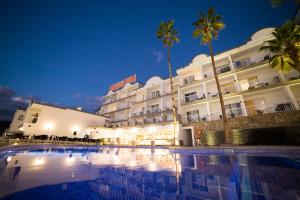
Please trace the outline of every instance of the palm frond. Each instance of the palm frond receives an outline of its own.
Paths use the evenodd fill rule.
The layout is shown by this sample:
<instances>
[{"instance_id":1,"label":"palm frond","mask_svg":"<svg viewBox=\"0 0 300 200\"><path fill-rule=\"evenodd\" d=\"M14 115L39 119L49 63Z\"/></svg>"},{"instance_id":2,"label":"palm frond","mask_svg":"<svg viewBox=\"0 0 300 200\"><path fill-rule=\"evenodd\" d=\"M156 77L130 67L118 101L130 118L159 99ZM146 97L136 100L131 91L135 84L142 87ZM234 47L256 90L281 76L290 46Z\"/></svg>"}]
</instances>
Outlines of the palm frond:
<instances>
[{"instance_id":1,"label":"palm frond","mask_svg":"<svg viewBox=\"0 0 300 200\"><path fill-rule=\"evenodd\" d=\"M217 39L219 34L219 31L223 29L225 26L225 24L221 21L222 17L220 15L216 15L215 13L215 9L212 7L210 7L207 12L207 14L205 14L201 12L200 16L198 20L192 23L193 26L195 26L195 30L193 32L193 37L196 38L201 38L201 43L207 43L214 39Z\"/></svg>"}]
</instances>

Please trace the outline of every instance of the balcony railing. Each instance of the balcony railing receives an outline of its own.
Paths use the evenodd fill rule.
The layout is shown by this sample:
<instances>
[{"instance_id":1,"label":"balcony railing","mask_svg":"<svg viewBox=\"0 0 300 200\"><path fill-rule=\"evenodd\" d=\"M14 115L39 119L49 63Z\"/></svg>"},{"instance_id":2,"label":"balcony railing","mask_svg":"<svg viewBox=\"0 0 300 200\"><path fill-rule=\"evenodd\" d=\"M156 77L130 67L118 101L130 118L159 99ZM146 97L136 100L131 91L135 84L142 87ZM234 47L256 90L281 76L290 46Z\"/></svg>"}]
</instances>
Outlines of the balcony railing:
<instances>
[{"instance_id":1,"label":"balcony railing","mask_svg":"<svg viewBox=\"0 0 300 200\"><path fill-rule=\"evenodd\" d=\"M223 87L221 85L222 94L224 95L233 93L238 92L234 85L232 85Z\"/></svg>"},{"instance_id":2,"label":"balcony railing","mask_svg":"<svg viewBox=\"0 0 300 200\"><path fill-rule=\"evenodd\" d=\"M243 59L237 60L239 61L234 61L234 68L237 69L246 67L252 65L267 61L268 61L268 60L270 57L270 55L265 55L263 59L254 59L250 57L248 57Z\"/></svg>"},{"instance_id":3,"label":"balcony railing","mask_svg":"<svg viewBox=\"0 0 300 200\"><path fill-rule=\"evenodd\" d=\"M292 101L288 100L287 101L277 102L270 105L266 105L264 104L258 105L246 106L246 110L248 115L258 115L272 113L284 112L288 112L296 110ZM219 112L211 112L208 114L183 115L182 117L182 121L184 124L189 123L205 122L206 121L220 120L222 119L222 115L221 111ZM227 117L228 118L232 118L245 116L245 114L243 111L242 107L239 107L235 108L227 109L225 110ZM300 104L300 100L295 100L298 104L299 106Z\"/></svg>"},{"instance_id":4,"label":"balcony railing","mask_svg":"<svg viewBox=\"0 0 300 200\"><path fill-rule=\"evenodd\" d=\"M201 97L199 97L196 95L186 96L184 99L184 103L189 103L199 100L207 99L206 98L204 93Z\"/></svg>"},{"instance_id":5,"label":"balcony railing","mask_svg":"<svg viewBox=\"0 0 300 200\"><path fill-rule=\"evenodd\" d=\"M186 85L190 84L196 81L194 78L186 78L183 80L183 84Z\"/></svg>"},{"instance_id":6,"label":"balcony railing","mask_svg":"<svg viewBox=\"0 0 300 200\"><path fill-rule=\"evenodd\" d=\"M218 66L216 70L218 75L219 74L225 73L231 71L230 65L228 64L224 65L219 67Z\"/></svg>"},{"instance_id":7,"label":"balcony railing","mask_svg":"<svg viewBox=\"0 0 300 200\"><path fill-rule=\"evenodd\" d=\"M300 76L299 72L295 71L293 71L288 73L287 73L284 75L287 81L288 79L288 81L300 79Z\"/></svg>"},{"instance_id":8,"label":"balcony railing","mask_svg":"<svg viewBox=\"0 0 300 200\"><path fill-rule=\"evenodd\" d=\"M170 111L173 109L168 107L164 109L152 109L145 111L134 112L132 113L132 117L135 117L142 116L150 114L154 114L163 112Z\"/></svg>"},{"instance_id":9,"label":"balcony railing","mask_svg":"<svg viewBox=\"0 0 300 200\"><path fill-rule=\"evenodd\" d=\"M273 103L272 105L268 105L262 104L258 105L246 106L246 108L248 112L249 115L256 115L272 113L281 112L293 111L296 110L292 102L293 101L285 101L281 102ZM298 104L299 106L299 103Z\"/></svg>"},{"instance_id":10,"label":"balcony railing","mask_svg":"<svg viewBox=\"0 0 300 200\"><path fill-rule=\"evenodd\" d=\"M259 81L257 80L249 81L249 88L247 89L252 89L259 88L275 84L280 83L281 81L279 77L280 76L275 76L273 77L267 78L263 80Z\"/></svg>"}]
</instances>

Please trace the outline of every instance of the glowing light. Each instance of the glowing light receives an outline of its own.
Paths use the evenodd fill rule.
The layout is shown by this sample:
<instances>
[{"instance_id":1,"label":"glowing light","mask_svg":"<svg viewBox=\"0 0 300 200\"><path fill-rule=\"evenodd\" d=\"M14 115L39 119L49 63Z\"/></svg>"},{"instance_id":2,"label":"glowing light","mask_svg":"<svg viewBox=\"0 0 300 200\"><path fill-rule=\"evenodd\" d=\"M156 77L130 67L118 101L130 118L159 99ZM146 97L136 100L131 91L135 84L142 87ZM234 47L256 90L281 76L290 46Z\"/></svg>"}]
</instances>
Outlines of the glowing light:
<instances>
[{"instance_id":1,"label":"glowing light","mask_svg":"<svg viewBox=\"0 0 300 200\"><path fill-rule=\"evenodd\" d=\"M137 133L138 131L138 129L136 128L132 128L131 131L131 133Z\"/></svg>"},{"instance_id":2,"label":"glowing light","mask_svg":"<svg viewBox=\"0 0 300 200\"><path fill-rule=\"evenodd\" d=\"M154 132L157 130L157 127L153 126L151 127L149 127L149 131Z\"/></svg>"},{"instance_id":3,"label":"glowing light","mask_svg":"<svg viewBox=\"0 0 300 200\"><path fill-rule=\"evenodd\" d=\"M11 157L10 155L8 158L7 156L7 162L10 162L12 158Z\"/></svg>"},{"instance_id":4,"label":"glowing light","mask_svg":"<svg viewBox=\"0 0 300 200\"><path fill-rule=\"evenodd\" d=\"M68 164L72 164L75 160L75 159L71 154L66 158L65 162Z\"/></svg>"},{"instance_id":5,"label":"glowing light","mask_svg":"<svg viewBox=\"0 0 300 200\"><path fill-rule=\"evenodd\" d=\"M19 130L22 131L25 129L22 127L20 127Z\"/></svg>"},{"instance_id":6,"label":"glowing light","mask_svg":"<svg viewBox=\"0 0 300 200\"><path fill-rule=\"evenodd\" d=\"M117 165L120 164L120 159L116 156L114 156L113 161L113 163Z\"/></svg>"},{"instance_id":7,"label":"glowing light","mask_svg":"<svg viewBox=\"0 0 300 200\"><path fill-rule=\"evenodd\" d=\"M17 144L19 143L15 142L11 145L19 145Z\"/></svg>"},{"instance_id":8,"label":"glowing light","mask_svg":"<svg viewBox=\"0 0 300 200\"><path fill-rule=\"evenodd\" d=\"M44 126L45 129L49 131L53 130L54 126L53 123L49 122L47 122Z\"/></svg>"},{"instance_id":9,"label":"glowing light","mask_svg":"<svg viewBox=\"0 0 300 200\"><path fill-rule=\"evenodd\" d=\"M136 166L136 161L135 160L131 160L128 165L132 167Z\"/></svg>"},{"instance_id":10,"label":"glowing light","mask_svg":"<svg viewBox=\"0 0 300 200\"><path fill-rule=\"evenodd\" d=\"M149 164L149 170L152 171L156 171L157 169L157 165L156 164L152 162L152 163Z\"/></svg>"},{"instance_id":11,"label":"glowing light","mask_svg":"<svg viewBox=\"0 0 300 200\"><path fill-rule=\"evenodd\" d=\"M76 125L71 128L71 129L74 133L75 131L78 132L80 131L80 127Z\"/></svg>"},{"instance_id":12,"label":"glowing light","mask_svg":"<svg viewBox=\"0 0 300 200\"><path fill-rule=\"evenodd\" d=\"M45 163L44 159L40 158L37 158L39 159L35 159L33 162L33 165L39 166L44 164Z\"/></svg>"}]
</instances>

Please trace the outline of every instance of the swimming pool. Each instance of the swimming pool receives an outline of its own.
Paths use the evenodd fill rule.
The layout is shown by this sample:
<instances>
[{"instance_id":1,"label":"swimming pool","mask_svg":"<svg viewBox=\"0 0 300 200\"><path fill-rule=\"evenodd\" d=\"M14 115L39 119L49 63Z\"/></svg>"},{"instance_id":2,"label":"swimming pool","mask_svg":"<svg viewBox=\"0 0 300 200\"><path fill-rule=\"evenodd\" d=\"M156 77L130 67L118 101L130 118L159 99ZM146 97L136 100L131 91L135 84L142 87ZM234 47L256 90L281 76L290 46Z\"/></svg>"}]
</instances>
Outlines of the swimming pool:
<instances>
[{"instance_id":1,"label":"swimming pool","mask_svg":"<svg viewBox=\"0 0 300 200\"><path fill-rule=\"evenodd\" d=\"M0 153L0 199L24 199L28 200L37 199L147 199L186 199L190 200L199 199L242 199L259 200L270 199L291 200L300 198L300 157L296 153L291 156L266 154L261 153L257 154L211 151L199 151L177 150L158 148L124 148L102 147L73 147L55 148L46 147L30 150L11 150Z\"/></svg>"}]
</instances>

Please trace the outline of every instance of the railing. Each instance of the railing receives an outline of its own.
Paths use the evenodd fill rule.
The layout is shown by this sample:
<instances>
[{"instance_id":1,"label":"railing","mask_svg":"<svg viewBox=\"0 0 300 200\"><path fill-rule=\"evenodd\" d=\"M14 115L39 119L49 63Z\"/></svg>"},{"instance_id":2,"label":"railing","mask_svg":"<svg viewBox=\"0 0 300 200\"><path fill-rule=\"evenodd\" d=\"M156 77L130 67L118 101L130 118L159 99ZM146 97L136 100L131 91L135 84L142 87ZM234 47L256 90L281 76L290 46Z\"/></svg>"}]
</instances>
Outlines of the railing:
<instances>
[{"instance_id":1,"label":"railing","mask_svg":"<svg viewBox=\"0 0 300 200\"><path fill-rule=\"evenodd\" d=\"M141 112L136 112L132 113L132 117L143 116L143 115L152 114L159 113L167 111L171 111L173 109L168 107L164 109L160 109L148 110L146 112L140 111Z\"/></svg>"},{"instance_id":2,"label":"railing","mask_svg":"<svg viewBox=\"0 0 300 200\"><path fill-rule=\"evenodd\" d=\"M250 115L256 115L272 113L281 112L285 112L292 111L296 110L292 102L293 101L286 101L282 102L274 103L272 105L268 105L262 104L258 105L246 106L246 108L249 116Z\"/></svg>"},{"instance_id":3,"label":"railing","mask_svg":"<svg viewBox=\"0 0 300 200\"><path fill-rule=\"evenodd\" d=\"M183 80L183 84L186 85L190 84L196 81L195 80L194 78L186 78Z\"/></svg>"},{"instance_id":4,"label":"railing","mask_svg":"<svg viewBox=\"0 0 300 200\"><path fill-rule=\"evenodd\" d=\"M225 73L231 71L230 65L228 64L224 65L219 67L218 66L216 70L218 75L219 74Z\"/></svg>"},{"instance_id":5,"label":"railing","mask_svg":"<svg viewBox=\"0 0 300 200\"><path fill-rule=\"evenodd\" d=\"M229 85L231 86L227 86L223 87L221 86L222 93L223 95L237 92L237 90L234 85Z\"/></svg>"},{"instance_id":6,"label":"railing","mask_svg":"<svg viewBox=\"0 0 300 200\"><path fill-rule=\"evenodd\" d=\"M200 97L199 97L196 95L186 96L184 99L184 103L189 103L197 100L201 100L206 99L205 94L204 94Z\"/></svg>"},{"instance_id":7,"label":"railing","mask_svg":"<svg viewBox=\"0 0 300 200\"><path fill-rule=\"evenodd\" d=\"M286 80L290 81L293 80L300 79L300 75L299 72L295 71L291 71L291 72L284 74L284 75L286 79Z\"/></svg>"},{"instance_id":8,"label":"railing","mask_svg":"<svg viewBox=\"0 0 300 200\"><path fill-rule=\"evenodd\" d=\"M242 68L255 64L265 61L267 61L269 59L270 55L265 55L263 59L252 60L251 57L248 57L243 59L237 60L239 61L234 61L234 68L237 69Z\"/></svg>"},{"instance_id":9,"label":"railing","mask_svg":"<svg viewBox=\"0 0 300 200\"><path fill-rule=\"evenodd\" d=\"M273 76L275 77L271 77L260 81L257 80L249 81L249 88L247 89L253 89L267 86L275 84L282 82L281 81L279 77L280 76Z\"/></svg>"},{"instance_id":10,"label":"railing","mask_svg":"<svg viewBox=\"0 0 300 200\"><path fill-rule=\"evenodd\" d=\"M292 101L286 100L288 101L277 102L270 105L261 104L259 105L245 106L247 113L249 116L254 115L258 115L272 113L284 112L288 112L296 110L296 109ZM222 115L221 111L217 112L211 112L207 114L184 115L182 115L182 121L184 124L189 123L203 122L207 121L220 120L222 119ZM236 108L232 108L230 109L228 108L225 110L227 118L232 118L245 116L245 114L243 111L242 107L238 107ZM298 104L299 106L300 104L300 100L295 100Z\"/></svg>"}]
</instances>

